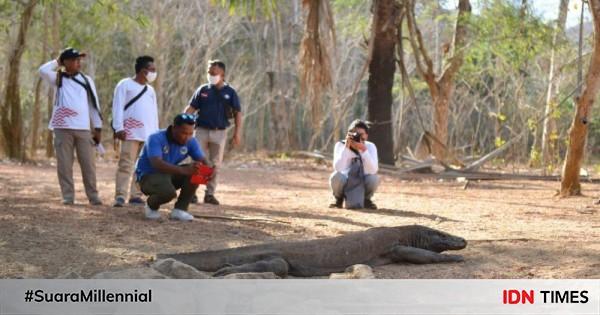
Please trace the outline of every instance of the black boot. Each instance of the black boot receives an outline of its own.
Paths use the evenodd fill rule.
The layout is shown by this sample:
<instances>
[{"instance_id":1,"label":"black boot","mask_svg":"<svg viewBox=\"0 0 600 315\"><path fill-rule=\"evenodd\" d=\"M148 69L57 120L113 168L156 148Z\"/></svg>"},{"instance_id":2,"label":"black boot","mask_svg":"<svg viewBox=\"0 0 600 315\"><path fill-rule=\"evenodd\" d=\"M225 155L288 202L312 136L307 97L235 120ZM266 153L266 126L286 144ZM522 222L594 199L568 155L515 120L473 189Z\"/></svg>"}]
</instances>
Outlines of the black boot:
<instances>
[{"instance_id":1,"label":"black boot","mask_svg":"<svg viewBox=\"0 0 600 315\"><path fill-rule=\"evenodd\" d=\"M364 208L369 209L373 209L373 210L377 209L377 206L369 199L365 199L364 202Z\"/></svg>"},{"instance_id":2,"label":"black boot","mask_svg":"<svg viewBox=\"0 0 600 315\"><path fill-rule=\"evenodd\" d=\"M204 199L204 203L215 205L219 205L220 204L218 200L212 195L205 194Z\"/></svg>"},{"instance_id":3,"label":"black boot","mask_svg":"<svg viewBox=\"0 0 600 315\"><path fill-rule=\"evenodd\" d=\"M330 204L329 207L330 208L343 208L343 203L344 199L343 198L339 198L335 197L335 202Z\"/></svg>"}]
</instances>

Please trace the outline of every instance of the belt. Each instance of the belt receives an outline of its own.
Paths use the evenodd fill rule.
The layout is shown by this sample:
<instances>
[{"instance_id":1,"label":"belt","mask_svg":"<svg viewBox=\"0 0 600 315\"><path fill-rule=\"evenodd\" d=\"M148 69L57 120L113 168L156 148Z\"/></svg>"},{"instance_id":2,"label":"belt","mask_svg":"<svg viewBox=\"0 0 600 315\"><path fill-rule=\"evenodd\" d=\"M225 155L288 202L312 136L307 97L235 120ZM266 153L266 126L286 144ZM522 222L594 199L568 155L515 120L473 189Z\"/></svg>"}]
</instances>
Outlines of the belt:
<instances>
[{"instance_id":1,"label":"belt","mask_svg":"<svg viewBox=\"0 0 600 315\"><path fill-rule=\"evenodd\" d=\"M209 130L224 130L227 128L212 127L198 126L198 128L201 128Z\"/></svg>"}]
</instances>

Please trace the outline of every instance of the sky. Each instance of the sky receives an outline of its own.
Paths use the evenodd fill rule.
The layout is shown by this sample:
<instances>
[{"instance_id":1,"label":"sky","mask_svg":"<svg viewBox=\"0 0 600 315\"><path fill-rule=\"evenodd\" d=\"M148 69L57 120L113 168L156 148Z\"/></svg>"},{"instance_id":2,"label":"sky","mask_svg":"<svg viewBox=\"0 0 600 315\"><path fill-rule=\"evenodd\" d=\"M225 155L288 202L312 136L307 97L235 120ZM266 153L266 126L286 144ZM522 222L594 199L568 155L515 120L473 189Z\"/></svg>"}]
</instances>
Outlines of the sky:
<instances>
[{"instance_id":1,"label":"sky","mask_svg":"<svg viewBox=\"0 0 600 315\"><path fill-rule=\"evenodd\" d=\"M557 18L560 0L529 0L534 11L537 15L541 16L546 20L551 20ZM579 21L582 0L569 0L569 8L566 25L567 28L578 25ZM458 0L448 0L444 6L449 9L456 8L458 4ZM471 0L473 12L477 12L479 0ZM584 11L584 20L591 20L591 16L589 12L589 8L586 7ZM522 0L511 0L520 4Z\"/></svg>"},{"instance_id":2,"label":"sky","mask_svg":"<svg viewBox=\"0 0 600 315\"><path fill-rule=\"evenodd\" d=\"M532 5L534 12L540 14L544 19L549 20L556 19L558 14L558 9L560 0L533 0ZM567 28L578 25L581 12L581 0L569 0L569 9L566 24ZM589 7L584 8L584 20L591 20L591 16L589 12Z\"/></svg>"}]
</instances>

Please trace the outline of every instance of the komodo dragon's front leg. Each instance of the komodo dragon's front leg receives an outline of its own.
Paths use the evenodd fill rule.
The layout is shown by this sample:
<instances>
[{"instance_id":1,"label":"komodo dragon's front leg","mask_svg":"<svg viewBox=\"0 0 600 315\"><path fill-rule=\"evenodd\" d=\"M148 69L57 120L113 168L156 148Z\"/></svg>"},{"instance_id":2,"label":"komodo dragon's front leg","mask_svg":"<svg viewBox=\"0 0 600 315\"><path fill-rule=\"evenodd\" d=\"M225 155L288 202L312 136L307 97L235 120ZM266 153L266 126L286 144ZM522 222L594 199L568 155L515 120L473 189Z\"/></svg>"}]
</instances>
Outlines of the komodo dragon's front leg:
<instances>
[{"instance_id":1,"label":"komodo dragon's front leg","mask_svg":"<svg viewBox=\"0 0 600 315\"><path fill-rule=\"evenodd\" d=\"M395 262L406 262L416 264L421 264L455 262L460 262L464 261L463 257L459 255L442 254L424 249L399 245L395 245L389 253L389 257Z\"/></svg>"},{"instance_id":2,"label":"komodo dragon's front leg","mask_svg":"<svg viewBox=\"0 0 600 315\"><path fill-rule=\"evenodd\" d=\"M289 268L289 264L281 257L274 257L266 259L260 260L255 262L244 264L236 266L230 266L222 268L216 271L212 276L223 276L234 273L259 272L272 272L278 276L283 278L287 276Z\"/></svg>"}]
</instances>

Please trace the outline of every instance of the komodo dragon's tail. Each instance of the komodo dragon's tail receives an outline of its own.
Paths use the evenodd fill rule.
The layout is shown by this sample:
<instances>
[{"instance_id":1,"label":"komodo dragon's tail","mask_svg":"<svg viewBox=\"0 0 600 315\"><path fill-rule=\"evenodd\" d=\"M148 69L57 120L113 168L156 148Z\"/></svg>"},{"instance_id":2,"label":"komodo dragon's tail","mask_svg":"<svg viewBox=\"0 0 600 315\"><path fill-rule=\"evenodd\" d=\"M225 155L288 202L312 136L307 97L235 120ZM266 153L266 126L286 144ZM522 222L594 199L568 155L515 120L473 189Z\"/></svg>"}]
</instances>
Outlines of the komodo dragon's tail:
<instances>
[{"instance_id":1,"label":"komodo dragon's tail","mask_svg":"<svg viewBox=\"0 0 600 315\"><path fill-rule=\"evenodd\" d=\"M279 256L278 251L268 248L263 245L259 245L255 246L251 246L218 250L195 252L168 254L157 254L157 259L164 259L171 258L194 267L199 270L213 272L227 266L235 266L253 262L270 257Z\"/></svg>"}]
</instances>

